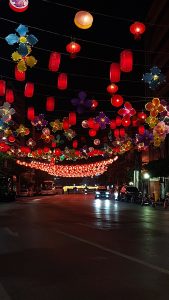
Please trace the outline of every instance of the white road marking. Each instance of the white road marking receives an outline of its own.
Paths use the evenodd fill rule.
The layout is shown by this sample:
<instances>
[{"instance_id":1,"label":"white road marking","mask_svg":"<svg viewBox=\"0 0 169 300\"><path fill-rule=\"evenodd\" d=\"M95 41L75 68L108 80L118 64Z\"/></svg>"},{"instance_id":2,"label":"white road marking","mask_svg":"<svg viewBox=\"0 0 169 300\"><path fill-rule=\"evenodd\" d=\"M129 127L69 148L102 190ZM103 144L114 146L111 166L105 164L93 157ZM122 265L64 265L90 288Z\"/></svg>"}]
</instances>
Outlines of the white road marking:
<instances>
[{"instance_id":1,"label":"white road marking","mask_svg":"<svg viewBox=\"0 0 169 300\"><path fill-rule=\"evenodd\" d=\"M169 270L165 269L150 263L144 261L136 258L114 250L108 248L98 244L79 237L65 232L58 230L54 230L59 234L61 234L67 237L77 240L81 242L97 248L99 249L115 255L126 259L130 261L135 262L139 264L154 270L159 272L162 273L169 275Z\"/></svg>"},{"instance_id":2,"label":"white road marking","mask_svg":"<svg viewBox=\"0 0 169 300\"><path fill-rule=\"evenodd\" d=\"M11 299L3 287L1 283L0 284L0 299L3 300L11 300Z\"/></svg>"}]
</instances>

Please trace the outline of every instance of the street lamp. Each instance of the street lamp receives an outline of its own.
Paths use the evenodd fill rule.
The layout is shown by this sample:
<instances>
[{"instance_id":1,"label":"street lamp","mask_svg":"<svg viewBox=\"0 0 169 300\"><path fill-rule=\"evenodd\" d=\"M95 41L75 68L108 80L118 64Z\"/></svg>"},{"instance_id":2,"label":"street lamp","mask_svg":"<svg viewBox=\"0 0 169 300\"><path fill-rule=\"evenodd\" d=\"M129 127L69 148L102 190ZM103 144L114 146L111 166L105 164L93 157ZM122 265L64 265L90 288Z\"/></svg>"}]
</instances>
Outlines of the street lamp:
<instances>
[{"instance_id":1,"label":"street lamp","mask_svg":"<svg viewBox=\"0 0 169 300\"><path fill-rule=\"evenodd\" d=\"M149 194L149 184L150 174L148 172L144 172L143 175L143 193L144 195Z\"/></svg>"}]
</instances>

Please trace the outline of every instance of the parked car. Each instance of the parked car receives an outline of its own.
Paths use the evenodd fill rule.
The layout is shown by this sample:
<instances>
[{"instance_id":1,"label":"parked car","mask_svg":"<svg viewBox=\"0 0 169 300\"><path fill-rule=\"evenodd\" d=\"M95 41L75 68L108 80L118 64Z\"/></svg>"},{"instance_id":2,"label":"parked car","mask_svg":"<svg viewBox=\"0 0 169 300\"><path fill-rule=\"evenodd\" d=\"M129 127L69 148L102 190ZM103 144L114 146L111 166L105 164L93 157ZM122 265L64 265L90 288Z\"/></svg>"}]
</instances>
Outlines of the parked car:
<instances>
[{"instance_id":1,"label":"parked car","mask_svg":"<svg viewBox=\"0 0 169 300\"><path fill-rule=\"evenodd\" d=\"M97 189L95 193L95 198L98 199L110 199L111 198L111 194L110 191L106 190L108 189L104 187L101 187Z\"/></svg>"},{"instance_id":2,"label":"parked car","mask_svg":"<svg viewBox=\"0 0 169 300\"><path fill-rule=\"evenodd\" d=\"M136 203L140 203L138 202L141 201L140 197L140 193L137 187L131 186L125 186L125 191L122 193L120 193L120 199L124 201Z\"/></svg>"},{"instance_id":3,"label":"parked car","mask_svg":"<svg viewBox=\"0 0 169 300\"><path fill-rule=\"evenodd\" d=\"M21 188L20 193L19 191L19 196L22 196L25 197L23 196L27 197L25 196L30 197L35 195L35 192L31 189L25 188Z\"/></svg>"}]
</instances>

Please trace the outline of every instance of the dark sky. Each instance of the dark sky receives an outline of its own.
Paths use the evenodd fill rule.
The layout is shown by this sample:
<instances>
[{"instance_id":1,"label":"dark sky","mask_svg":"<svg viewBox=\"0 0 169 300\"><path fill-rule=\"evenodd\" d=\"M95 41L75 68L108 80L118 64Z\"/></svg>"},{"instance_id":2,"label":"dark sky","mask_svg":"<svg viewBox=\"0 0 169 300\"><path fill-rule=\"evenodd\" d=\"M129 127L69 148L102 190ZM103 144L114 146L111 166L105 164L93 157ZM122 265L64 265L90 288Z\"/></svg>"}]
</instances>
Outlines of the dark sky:
<instances>
[{"instance_id":1,"label":"dark sky","mask_svg":"<svg viewBox=\"0 0 169 300\"><path fill-rule=\"evenodd\" d=\"M119 85L119 94L124 95L125 100L131 101L134 107L143 108L145 101L145 89L144 84L141 80L143 73L148 70L145 68L144 37L137 42L129 31L130 24L135 21L144 21L152 2L148 0L143 1L126 1L122 0L114 1L85 1L66 1L30 0L29 9L23 13L17 13L12 11L8 5L8 1L1 0L0 5L1 42L0 53L1 74L3 78L7 80L8 86L12 86L15 92L17 98L21 99L24 108L30 105L34 105L37 113L45 113L45 108L46 96L55 96L56 100L56 108L55 113L46 113L47 117L51 120L55 118L62 118L75 109L69 100L78 96L78 92L82 90L86 92L89 98L95 98L99 103L97 109L93 112L78 116L78 127L80 127L80 121L91 116L96 116L99 111L104 111L109 117L113 118L113 113L114 109L110 103L110 96L105 89L109 83L109 69L111 62L117 62L119 59L120 51L124 49L133 49L134 57L134 65L133 72L122 75ZM29 26L29 32L35 35L39 41L32 51L32 54L38 59L38 64L33 68L27 70L27 81L31 81L35 83L35 93L33 99L26 99L23 94L25 83L14 81L14 68L15 64L10 59L11 54L16 48L16 46L10 46L2 39L10 33L14 33L15 29L20 23ZM68 73L68 90L64 91L57 90L57 79L58 73L52 73L48 71L48 64L49 56L51 51L57 51L63 54L59 71ZM73 21L75 13L79 10L86 10L91 12L94 19L93 26L87 30L82 30L76 27ZM74 59L70 59L65 49L71 38L75 39L82 47L80 54Z\"/></svg>"}]
</instances>

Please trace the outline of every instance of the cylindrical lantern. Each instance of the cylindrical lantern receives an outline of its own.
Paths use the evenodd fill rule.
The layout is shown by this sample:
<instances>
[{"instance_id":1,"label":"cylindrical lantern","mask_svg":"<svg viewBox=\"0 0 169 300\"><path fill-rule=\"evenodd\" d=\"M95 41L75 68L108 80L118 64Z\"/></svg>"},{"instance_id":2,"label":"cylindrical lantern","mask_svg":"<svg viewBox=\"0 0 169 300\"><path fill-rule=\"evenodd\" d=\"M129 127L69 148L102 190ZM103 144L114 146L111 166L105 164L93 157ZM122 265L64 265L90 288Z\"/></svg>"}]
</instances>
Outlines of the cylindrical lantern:
<instances>
[{"instance_id":1,"label":"cylindrical lantern","mask_svg":"<svg viewBox=\"0 0 169 300\"><path fill-rule=\"evenodd\" d=\"M116 107L120 107L123 103L123 97L120 95L116 94L112 96L111 100L111 104Z\"/></svg>"},{"instance_id":2,"label":"cylindrical lantern","mask_svg":"<svg viewBox=\"0 0 169 300\"><path fill-rule=\"evenodd\" d=\"M68 44L67 43L66 50L69 54L70 52L70 57L73 58L75 58L77 53L80 52L81 48L81 46L77 43L73 41L71 42Z\"/></svg>"},{"instance_id":3,"label":"cylindrical lantern","mask_svg":"<svg viewBox=\"0 0 169 300\"><path fill-rule=\"evenodd\" d=\"M12 10L16 12L23 12L27 10L28 8L29 1L27 0L9 0L9 5Z\"/></svg>"},{"instance_id":4,"label":"cylindrical lantern","mask_svg":"<svg viewBox=\"0 0 169 300\"><path fill-rule=\"evenodd\" d=\"M0 96L4 96L5 94L6 86L6 82L4 80L0 80Z\"/></svg>"},{"instance_id":5,"label":"cylindrical lantern","mask_svg":"<svg viewBox=\"0 0 169 300\"><path fill-rule=\"evenodd\" d=\"M85 11L80 11L76 13L74 19L74 21L75 25L81 29L87 29L91 27L93 22L93 17L89 12Z\"/></svg>"},{"instance_id":6,"label":"cylindrical lantern","mask_svg":"<svg viewBox=\"0 0 169 300\"><path fill-rule=\"evenodd\" d=\"M120 67L121 71L126 72L131 72L133 67L133 54L131 50L123 50L122 52L121 50L120 57Z\"/></svg>"},{"instance_id":7,"label":"cylindrical lantern","mask_svg":"<svg viewBox=\"0 0 169 300\"><path fill-rule=\"evenodd\" d=\"M25 74L27 73L18 70L17 66L15 66L15 79L19 81L24 81L25 79Z\"/></svg>"},{"instance_id":8,"label":"cylindrical lantern","mask_svg":"<svg viewBox=\"0 0 169 300\"><path fill-rule=\"evenodd\" d=\"M32 121L33 119L34 121L35 115L34 107L28 107L27 112L27 116L28 120Z\"/></svg>"},{"instance_id":9,"label":"cylindrical lantern","mask_svg":"<svg viewBox=\"0 0 169 300\"><path fill-rule=\"evenodd\" d=\"M144 24L140 22L137 22L133 23L130 27L130 31L134 36L134 37L136 40L141 38L141 36L145 31L146 28Z\"/></svg>"},{"instance_id":10,"label":"cylindrical lantern","mask_svg":"<svg viewBox=\"0 0 169 300\"><path fill-rule=\"evenodd\" d=\"M78 146L78 142L79 141L75 140L73 142L73 147L75 150Z\"/></svg>"},{"instance_id":11,"label":"cylindrical lantern","mask_svg":"<svg viewBox=\"0 0 169 300\"><path fill-rule=\"evenodd\" d=\"M117 139L119 136L119 129L115 129L114 131L114 135Z\"/></svg>"},{"instance_id":12,"label":"cylindrical lantern","mask_svg":"<svg viewBox=\"0 0 169 300\"><path fill-rule=\"evenodd\" d=\"M34 92L34 83L28 82L25 84L25 88L24 93L25 97L29 97L29 98L33 96Z\"/></svg>"},{"instance_id":13,"label":"cylindrical lantern","mask_svg":"<svg viewBox=\"0 0 169 300\"><path fill-rule=\"evenodd\" d=\"M142 125L141 124L138 128L138 131L140 135L143 135L145 132L145 127Z\"/></svg>"},{"instance_id":14,"label":"cylindrical lantern","mask_svg":"<svg viewBox=\"0 0 169 300\"><path fill-rule=\"evenodd\" d=\"M117 116L115 122L116 122L116 126L121 126L122 120L120 116Z\"/></svg>"},{"instance_id":15,"label":"cylindrical lantern","mask_svg":"<svg viewBox=\"0 0 169 300\"><path fill-rule=\"evenodd\" d=\"M120 136L120 137L124 137L125 135L125 129L124 128L120 128L119 132Z\"/></svg>"},{"instance_id":16,"label":"cylindrical lantern","mask_svg":"<svg viewBox=\"0 0 169 300\"><path fill-rule=\"evenodd\" d=\"M63 120L63 128L64 130L68 130L69 128L69 121L67 117L66 116Z\"/></svg>"},{"instance_id":17,"label":"cylindrical lantern","mask_svg":"<svg viewBox=\"0 0 169 300\"><path fill-rule=\"evenodd\" d=\"M14 94L12 89L6 89L6 94L5 99L6 97L6 102L11 103L15 102L14 101Z\"/></svg>"},{"instance_id":18,"label":"cylindrical lantern","mask_svg":"<svg viewBox=\"0 0 169 300\"><path fill-rule=\"evenodd\" d=\"M89 136L93 137L96 136L96 132L97 134L96 130L92 129L90 129L89 132Z\"/></svg>"},{"instance_id":19,"label":"cylindrical lantern","mask_svg":"<svg viewBox=\"0 0 169 300\"><path fill-rule=\"evenodd\" d=\"M61 55L60 53L56 52L52 52L50 55L48 67L50 71L54 72L58 71L60 65Z\"/></svg>"},{"instance_id":20,"label":"cylindrical lantern","mask_svg":"<svg viewBox=\"0 0 169 300\"><path fill-rule=\"evenodd\" d=\"M49 111L54 111L55 103L55 98L53 97L47 97L46 102L46 110Z\"/></svg>"},{"instance_id":21,"label":"cylindrical lantern","mask_svg":"<svg viewBox=\"0 0 169 300\"><path fill-rule=\"evenodd\" d=\"M87 121L88 126L89 128L93 128L95 123L94 119L93 118L89 118Z\"/></svg>"},{"instance_id":22,"label":"cylindrical lantern","mask_svg":"<svg viewBox=\"0 0 169 300\"><path fill-rule=\"evenodd\" d=\"M110 66L110 81L113 82L119 82L120 80L121 71L120 68L120 64L118 63L112 63Z\"/></svg>"},{"instance_id":23,"label":"cylindrical lantern","mask_svg":"<svg viewBox=\"0 0 169 300\"><path fill-rule=\"evenodd\" d=\"M67 74L65 73L60 73L58 76L58 80L57 85L58 89L63 90L67 89Z\"/></svg>"},{"instance_id":24,"label":"cylindrical lantern","mask_svg":"<svg viewBox=\"0 0 169 300\"><path fill-rule=\"evenodd\" d=\"M115 94L118 90L118 86L116 84L112 83L111 84L107 86L107 92L111 94Z\"/></svg>"},{"instance_id":25,"label":"cylindrical lantern","mask_svg":"<svg viewBox=\"0 0 169 300\"><path fill-rule=\"evenodd\" d=\"M69 115L69 124L72 125L76 125L76 113L74 112L70 112Z\"/></svg>"},{"instance_id":26,"label":"cylindrical lantern","mask_svg":"<svg viewBox=\"0 0 169 300\"><path fill-rule=\"evenodd\" d=\"M110 127L111 129L115 129L116 127L116 121L115 120L111 120L110 123Z\"/></svg>"}]
</instances>

